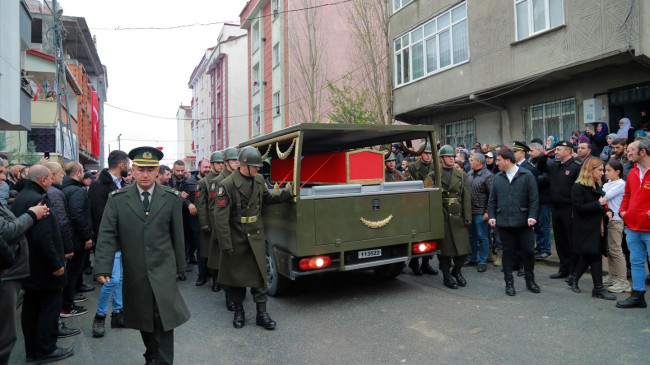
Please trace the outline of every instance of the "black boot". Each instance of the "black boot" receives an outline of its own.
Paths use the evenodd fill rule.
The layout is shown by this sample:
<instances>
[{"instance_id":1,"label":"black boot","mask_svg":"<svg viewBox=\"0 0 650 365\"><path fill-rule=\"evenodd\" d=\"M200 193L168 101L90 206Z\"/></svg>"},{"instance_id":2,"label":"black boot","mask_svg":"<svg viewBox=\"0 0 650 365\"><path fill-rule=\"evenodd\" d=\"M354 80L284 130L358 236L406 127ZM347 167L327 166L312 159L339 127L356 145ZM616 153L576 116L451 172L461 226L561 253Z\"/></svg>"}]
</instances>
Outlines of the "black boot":
<instances>
[{"instance_id":1,"label":"black boot","mask_svg":"<svg viewBox=\"0 0 650 365\"><path fill-rule=\"evenodd\" d=\"M240 301L239 303L234 303L234 311L233 324L234 328L235 328L239 329L243 327L245 322L245 314L244 310L243 305Z\"/></svg>"},{"instance_id":2,"label":"black boot","mask_svg":"<svg viewBox=\"0 0 650 365\"><path fill-rule=\"evenodd\" d=\"M199 272L196 283L194 284L197 286L201 286L207 283L207 274L204 272Z\"/></svg>"},{"instance_id":3,"label":"black boot","mask_svg":"<svg viewBox=\"0 0 650 365\"><path fill-rule=\"evenodd\" d=\"M541 291L538 285L536 284L535 280L534 273L530 272L532 273L527 273L525 274L526 286L529 291L533 293L540 293Z\"/></svg>"},{"instance_id":4,"label":"black boot","mask_svg":"<svg viewBox=\"0 0 650 365\"><path fill-rule=\"evenodd\" d=\"M559 271L558 273L550 275L549 278L552 279L562 279L567 277L568 275L567 273L563 271Z\"/></svg>"},{"instance_id":5,"label":"black boot","mask_svg":"<svg viewBox=\"0 0 650 365\"><path fill-rule=\"evenodd\" d=\"M525 276L525 271L523 265L519 267L517 275L519 277Z\"/></svg>"},{"instance_id":6,"label":"black boot","mask_svg":"<svg viewBox=\"0 0 650 365\"><path fill-rule=\"evenodd\" d=\"M263 327L268 330L274 330L276 326L276 322L272 320L266 310L266 302L259 303L259 301L256 305L257 313L256 320L256 324Z\"/></svg>"},{"instance_id":7,"label":"black boot","mask_svg":"<svg viewBox=\"0 0 650 365\"><path fill-rule=\"evenodd\" d=\"M105 334L105 322L106 316L101 316L96 314L93 321L92 328L92 333L93 337L103 337Z\"/></svg>"},{"instance_id":8,"label":"black boot","mask_svg":"<svg viewBox=\"0 0 650 365\"><path fill-rule=\"evenodd\" d=\"M571 274L565 278L565 282L566 282L568 286L573 286L573 282L575 279L576 275L575 274Z\"/></svg>"},{"instance_id":9,"label":"black boot","mask_svg":"<svg viewBox=\"0 0 650 365\"><path fill-rule=\"evenodd\" d=\"M417 276L421 276L424 274L423 273L418 262L418 260L416 257L415 259L411 259L409 263L409 267L412 271L413 274Z\"/></svg>"},{"instance_id":10,"label":"black boot","mask_svg":"<svg viewBox=\"0 0 650 365\"><path fill-rule=\"evenodd\" d=\"M118 312L113 312L111 315L111 328L124 328L124 322L122 310Z\"/></svg>"},{"instance_id":11,"label":"black boot","mask_svg":"<svg viewBox=\"0 0 650 365\"><path fill-rule=\"evenodd\" d=\"M595 286L593 290L592 291L592 297L597 298L599 298L607 300L617 300L616 296L610 293L606 290L602 284L598 286Z\"/></svg>"},{"instance_id":12,"label":"black boot","mask_svg":"<svg viewBox=\"0 0 650 365\"><path fill-rule=\"evenodd\" d=\"M220 284L217 281L218 274L216 273L212 275L212 286L211 288L212 292L219 292L222 288Z\"/></svg>"},{"instance_id":13,"label":"black boot","mask_svg":"<svg viewBox=\"0 0 650 365\"><path fill-rule=\"evenodd\" d=\"M515 296L516 292L514 286L514 281L513 277L511 273L504 275L505 277L505 293L509 296Z\"/></svg>"},{"instance_id":14,"label":"black boot","mask_svg":"<svg viewBox=\"0 0 650 365\"><path fill-rule=\"evenodd\" d=\"M645 291L638 291L632 290L630 296L625 300L617 302L616 307L621 308L646 308L647 304L644 297Z\"/></svg>"},{"instance_id":15,"label":"black boot","mask_svg":"<svg viewBox=\"0 0 650 365\"><path fill-rule=\"evenodd\" d=\"M438 271L429 265L430 258L427 257L422 259L421 270L424 274L434 275L438 275Z\"/></svg>"},{"instance_id":16,"label":"black boot","mask_svg":"<svg viewBox=\"0 0 650 365\"><path fill-rule=\"evenodd\" d=\"M571 290L576 293L581 293L581 290L578 285L579 279L580 278L574 277L571 284Z\"/></svg>"},{"instance_id":17,"label":"black boot","mask_svg":"<svg viewBox=\"0 0 650 365\"><path fill-rule=\"evenodd\" d=\"M458 285L455 279L453 278L451 274L447 272L443 272L443 282L446 287L453 289L458 289Z\"/></svg>"},{"instance_id":18,"label":"black boot","mask_svg":"<svg viewBox=\"0 0 650 365\"><path fill-rule=\"evenodd\" d=\"M467 283L466 279L462 276L461 270L462 266L454 266L454 268L451 273L452 277L457 281L458 286L464 287L468 284Z\"/></svg>"}]
</instances>

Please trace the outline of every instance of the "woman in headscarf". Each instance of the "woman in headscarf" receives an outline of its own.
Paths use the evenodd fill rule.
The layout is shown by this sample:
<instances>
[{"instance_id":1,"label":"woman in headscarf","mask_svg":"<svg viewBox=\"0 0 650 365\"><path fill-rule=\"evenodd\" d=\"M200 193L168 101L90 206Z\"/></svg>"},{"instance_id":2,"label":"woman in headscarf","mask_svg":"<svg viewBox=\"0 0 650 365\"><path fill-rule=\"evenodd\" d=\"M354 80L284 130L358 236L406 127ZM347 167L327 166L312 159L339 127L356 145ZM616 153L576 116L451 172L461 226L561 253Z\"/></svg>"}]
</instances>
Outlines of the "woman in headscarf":
<instances>
[{"instance_id":1,"label":"woman in headscarf","mask_svg":"<svg viewBox=\"0 0 650 365\"><path fill-rule=\"evenodd\" d=\"M588 129L586 131L590 138L591 144L595 145L598 150L598 154L608 145L607 140L607 136L609 133L607 124L602 122L598 122L595 127L595 131Z\"/></svg>"},{"instance_id":2,"label":"woman in headscarf","mask_svg":"<svg viewBox=\"0 0 650 365\"><path fill-rule=\"evenodd\" d=\"M617 132L617 137L620 138L626 138L626 140L629 136L628 135L631 128L631 122L629 118L625 118L620 119L618 123L619 124L619 128Z\"/></svg>"},{"instance_id":3,"label":"woman in headscarf","mask_svg":"<svg viewBox=\"0 0 650 365\"><path fill-rule=\"evenodd\" d=\"M611 144L613 140L617 138L617 134L615 133L611 133L607 135L607 146L605 146L601 152L600 157L606 164L613 152L613 150Z\"/></svg>"},{"instance_id":4,"label":"woman in headscarf","mask_svg":"<svg viewBox=\"0 0 650 365\"><path fill-rule=\"evenodd\" d=\"M546 151L548 151L556 147L556 145L558 141L557 137L550 135L552 136L548 136L546 140L546 144L545 147Z\"/></svg>"}]
</instances>

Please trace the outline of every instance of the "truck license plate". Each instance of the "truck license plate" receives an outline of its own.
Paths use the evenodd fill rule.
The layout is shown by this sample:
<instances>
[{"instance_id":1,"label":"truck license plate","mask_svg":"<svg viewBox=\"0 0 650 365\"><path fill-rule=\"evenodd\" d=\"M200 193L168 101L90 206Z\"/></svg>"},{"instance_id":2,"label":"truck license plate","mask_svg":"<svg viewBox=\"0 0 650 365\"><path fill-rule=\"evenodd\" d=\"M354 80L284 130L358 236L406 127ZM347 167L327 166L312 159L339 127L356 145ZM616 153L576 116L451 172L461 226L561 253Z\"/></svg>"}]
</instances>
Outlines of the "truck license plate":
<instances>
[{"instance_id":1,"label":"truck license plate","mask_svg":"<svg viewBox=\"0 0 650 365\"><path fill-rule=\"evenodd\" d=\"M380 249L372 249L374 250L359 251L358 254L358 258L360 259L364 259L374 257L380 257L382 254L382 250Z\"/></svg>"}]
</instances>

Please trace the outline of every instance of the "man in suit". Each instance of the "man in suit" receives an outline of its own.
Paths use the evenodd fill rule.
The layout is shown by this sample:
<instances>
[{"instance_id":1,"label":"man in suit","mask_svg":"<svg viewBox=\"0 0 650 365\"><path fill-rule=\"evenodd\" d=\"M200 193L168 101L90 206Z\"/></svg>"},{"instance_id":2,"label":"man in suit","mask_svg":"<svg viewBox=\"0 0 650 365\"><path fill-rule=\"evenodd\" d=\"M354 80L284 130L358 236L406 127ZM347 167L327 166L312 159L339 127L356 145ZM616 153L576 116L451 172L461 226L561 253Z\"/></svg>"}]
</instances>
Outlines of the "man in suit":
<instances>
[{"instance_id":1,"label":"man in suit","mask_svg":"<svg viewBox=\"0 0 650 365\"><path fill-rule=\"evenodd\" d=\"M97 281L104 283L110 280L115 252L121 250L123 267L124 326L140 330L146 350L144 356L147 364L173 364L174 350L174 329L190 319L189 311L180 293L176 279L186 269L182 210L183 202L179 192L156 183L159 161L164 156L161 151L152 147L140 147L129 151L129 158L134 162L133 175L136 183L112 192L108 199L99 232L94 275Z\"/></svg>"},{"instance_id":2,"label":"man in suit","mask_svg":"<svg viewBox=\"0 0 650 365\"><path fill-rule=\"evenodd\" d=\"M458 286L466 286L466 280L462 275L461 270L466 260L467 255L471 253L468 228L472 220L471 201L471 195L466 172L454 169L454 161L455 155L453 147L449 145L443 145L439 152L442 168L441 182L443 203L443 212L445 228L445 236L440 242L439 248L441 252L438 258L443 276L444 285L452 289L458 289ZM451 270L452 260L454 265Z\"/></svg>"},{"instance_id":3,"label":"man in suit","mask_svg":"<svg viewBox=\"0 0 650 365\"><path fill-rule=\"evenodd\" d=\"M428 176L430 172L434 171L434 165L432 162L432 153L431 144L429 141L425 141L427 144L423 152L418 160L408 165L408 171L407 175L413 180L419 180L423 181ZM409 262L409 267L415 275L420 276L423 274L437 275L438 271L432 268L429 263L431 257L423 257L421 265L419 263L417 258L413 259Z\"/></svg>"},{"instance_id":4,"label":"man in suit","mask_svg":"<svg viewBox=\"0 0 650 365\"><path fill-rule=\"evenodd\" d=\"M537 222L539 203L536 179L531 172L516 165L514 153L510 150L503 148L497 154L497 164L501 171L495 175L488 203L489 226L498 227L503 249L503 268L507 295L514 297L515 293L512 271L516 256L520 256L523 264L527 289L534 293L539 293L540 289L534 280L534 236L533 227Z\"/></svg>"},{"instance_id":5,"label":"man in suit","mask_svg":"<svg viewBox=\"0 0 650 365\"><path fill-rule=\"evenodd\" d=\"M238 160L241 166L229 176L218 184L214 222L219 240L219 246L222 252L218 280L220 284L228 289L235 306L233 322L234 328L243 328L245 321L245 314L242 302L246 292L246 287L250 287L257 311L256 324L270 330L275 329L276 325L266 311L267 293L267 276L266 243L261 214L264 205L280 203L290 200L293 196L291 189L286 188L279 194L270 194L263 177L258 173L262 165L261 153L255 147L246 147L240 152Z\"/></svg>"}]
</instances>

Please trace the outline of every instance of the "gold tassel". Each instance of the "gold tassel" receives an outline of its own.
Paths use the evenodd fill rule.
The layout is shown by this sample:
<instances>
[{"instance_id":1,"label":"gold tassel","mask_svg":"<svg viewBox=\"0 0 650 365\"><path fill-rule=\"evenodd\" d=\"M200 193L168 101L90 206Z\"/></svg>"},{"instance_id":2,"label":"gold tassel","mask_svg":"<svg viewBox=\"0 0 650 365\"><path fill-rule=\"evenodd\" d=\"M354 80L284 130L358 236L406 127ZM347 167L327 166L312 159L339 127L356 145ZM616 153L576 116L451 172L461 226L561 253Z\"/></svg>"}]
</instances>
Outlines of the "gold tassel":
<instances>
[{"instance_id":1,"label":"gold tassel","mask_svg":"<svg viewBox=\"0 0 650 365\"><path fill-rule=\"evenodd\" d=\"M274 195L278 195L280 192L279 186L277 182L274 185L273 189L273 193Z\"/></svg>"},{"instance_id":2,"label":"gold tassel","mask_svg":"<svg viewBox=\"0 0 650 365\"><path fill-rule=\"evenodd\" d=\"M427 176L424 180L423 184L424 188L432 188L434 187L434 183L432 178L429 176Z\"/></svg>"}]
</instances>

